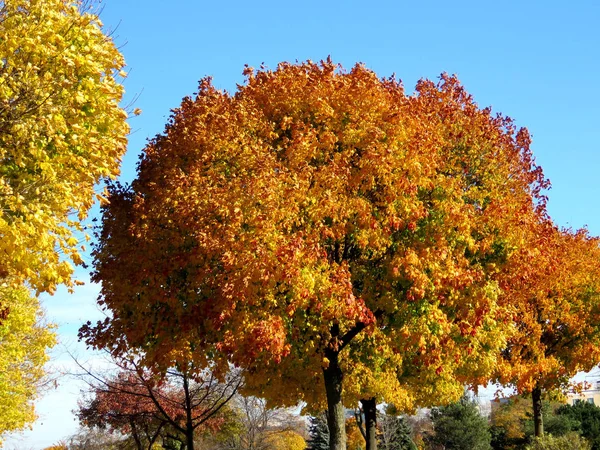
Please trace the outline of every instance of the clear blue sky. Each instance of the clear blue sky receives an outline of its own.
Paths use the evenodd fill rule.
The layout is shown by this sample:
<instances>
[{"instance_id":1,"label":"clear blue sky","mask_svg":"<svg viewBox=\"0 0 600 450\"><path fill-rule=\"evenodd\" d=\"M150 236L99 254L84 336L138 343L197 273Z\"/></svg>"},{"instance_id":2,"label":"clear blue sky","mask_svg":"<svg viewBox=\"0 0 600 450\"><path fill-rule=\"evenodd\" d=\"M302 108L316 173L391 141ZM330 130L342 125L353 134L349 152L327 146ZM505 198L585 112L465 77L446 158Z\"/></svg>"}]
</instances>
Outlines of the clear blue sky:
<instances>
[{"instance_id":1,"label":"clear blue sky","mask_svg":"<svg viewBox=\"0 0 600 450\"><path fill-rule=\"evenodd\" d=\"M534 154L553 184L549 194L549 211L558 224L577 228L587 224L592 234L600 234L598 171L600 164L600 88L597 80L600 72L600 3L593 1L482 1L428 2L380 1L376 3L346 1L309 1L299 2L249 1L207 2L187 0L158 1L104 0L101 17L107 29L115 29L114 38L126 58L130 74L126 82L127 102L139 94L134 106L143 109L142 115L131 120L132 130L128 153L123 162L123 180L134 178L137 158L147 139L162 131L171 109L178 106L182 97L194 94L199 78L210 75L218 87L232 91L243 79L241 73L245 63L257 68L262 63L274 68L280 61L320 60L329 56L347 68L360 61L381 76L397 75L410 93L419 77L435 78L442 72L456 73L477 102L513 118L532 132ZM75 395L72 390L53 393L40 407L41 420L30 433L15 438L7 448L39 449L70 433L76 427L68 410L75 407ZM94 312L94 286L88 286L72 296L60 293L45 302L49 318L61 324L60 332L64 342L73 341L80 322ZM56 411L58 397L61 409Z\"/></svg>"},{"instance_id":2,"label":"clear blue sky","mask_svg":"<svg viewBox=\"0 0 600 450\"><path fill-rule=\"evenodd\" d=\"M595 182L600 160L600 89L597 81L600 71L600 3L592 1L466 1L444 2L366 1L244 2L149 1L145 2L106 0L102 17L107 27L116 28L115 39L121 46L131 72L126 84L129 98L141 93L136 103L144 115L131 121L134 132L123 168L124 179L131 179L137 156L146 139L162 131L170 109L177 106L183 96L194 94L199 78L210 75L218 87L232 91L242 79L241 71L245 63L257 68L262 63L274 68L279 61L320 60L328 56L347 67L361 61L381 76L397 75L410 93L419 77L435 78L442 72L456 73L481 106L489 106L513 118L532 132L534 153L554 185L550 193L550 212L559 224L579 227L587 224L593 233L600 234L600 221L596 208L599 189Z\"/></svg>"}]
</instances>

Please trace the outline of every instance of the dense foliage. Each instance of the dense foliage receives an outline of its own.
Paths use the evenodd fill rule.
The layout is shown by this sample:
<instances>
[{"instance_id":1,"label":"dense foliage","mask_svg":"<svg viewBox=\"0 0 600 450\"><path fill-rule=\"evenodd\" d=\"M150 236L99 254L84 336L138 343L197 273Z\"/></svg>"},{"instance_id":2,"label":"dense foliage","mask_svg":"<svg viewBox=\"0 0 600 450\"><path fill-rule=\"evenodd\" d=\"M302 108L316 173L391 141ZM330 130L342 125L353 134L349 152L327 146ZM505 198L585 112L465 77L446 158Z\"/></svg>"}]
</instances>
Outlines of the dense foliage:
<instances>
[{"instance_id":1,"label":"dense foliage","mask_svg":"<svg viewBox=\"0 0 600 450\"><path fill-rule=\"evenodd\" d=\"M15 284L26 282L37 291L53 292L58 283L70 284L72 269L68 259L77 264L81 263L79 237L73 231L82 229L81 221L97 197L93 186L103 177L114 177L118 174L120 160L125 151L128 129L125 111L118 106L124 90L115 78L124 65L122 56L111 40L103 33L99 19L93 14L79 11L79 2L71 0L5 0L0 2L0 234L0 252L4 255L0 264L0 281Z\"/></svg>"},{"instance_id":2,"label":"dense foliage","mask_svg":"<svg viewBox=\"0 0 600 450\"><path fill-rule=\"evenodd\" d=\"M526 447L526 450L590 450L590 446L587 440L586 440L576 433L572 433L567 435L556 437L550 434L540 437L536 437L532 443Z\"/></svg>"},{"instance_id":3,"label":"dense foliage","mask_svg":"<svg viewBox=\"0 0 600 450\"><path fill-rule=\"evenodd\" d=\"M585 230L574 232L559 229L544 222L528 237L530 245L516 252L513 265L507 266L507 276L501 280L502 294L501 300L511 305L516 333L510 336L498 364L497 378L503 385L512 385L521 393L531 393L536 436L543 433L542 409L542 396L546 391L565 390L569 387L570 379L578 372L592 370L600 361L600 263L599 239L590 237Z\"/></svg>"},{"instance_id":4,"label":"dense foliage","mask_svg":"<svg viewBox=\"0 0 600 450\"><path fill-rule=\"evenodd\" d=\"M590 403L581 401L583 402L577 402L573 405L564 405L556 410L556 414L560 417L565 417L575 424L570 427L570 430L577 431L590 442L592 450L600 450L600 407Z\"/></svg>"}]
</instances>

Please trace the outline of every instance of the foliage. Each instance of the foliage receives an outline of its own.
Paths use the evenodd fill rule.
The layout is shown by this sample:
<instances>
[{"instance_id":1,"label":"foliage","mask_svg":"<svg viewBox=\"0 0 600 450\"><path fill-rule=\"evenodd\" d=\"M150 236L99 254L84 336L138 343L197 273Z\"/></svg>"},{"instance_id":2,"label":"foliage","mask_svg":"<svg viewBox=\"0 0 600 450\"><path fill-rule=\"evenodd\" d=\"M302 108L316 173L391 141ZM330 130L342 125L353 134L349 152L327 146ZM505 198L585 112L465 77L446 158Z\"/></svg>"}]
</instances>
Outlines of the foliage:
<instances>
[{"instance_id":1,"label":"foliage","mask_svg":"<svg viewBox=\"0 0 600 450\"><path fill-rule=\"evenodd\" d=\"M411 436L413 441L419 450L422 450L426 448L426 442L427 437L433 434L433 425L429 413L423 410L419 413L415 415L406 417L408 423L412 431Z\"/></svg>"},{"instance_id":2,"label":"foliage","mask_svg":"<svg viewBox=\"0 0 600 450\"><path fill-rule=\"evenodd\" d=\"M307 440L307 450L329 450L329 433L325 413L317 416L311 416L309 420L309 437Z\"/></svg>"},{"instance_id":3,"label":"foliage","mask_svg":"<svg viewBox=\"0 0 600 450\"><path fill-rule=\"evenodd\" d=\"M412 439L412 430L406 418L402 416L395 416L386 414L381 416L378 422L380 430L379 437L379 443L378 448L381 450L418 450Z\"/></svg>"},{"instance_id":4,"label":"foliage","mask_svg":"<svg viewBox=\"0 0 600 450\"><path fill-rule=\"evenodd\" d=\"M590 442L592 450L600 450L600 407L590 403L584 402L579 402L572 405L564 405L556 410L557 417L566 417L577 424L571 430L578 431Z\"/></svg>"},{"instance_id":5,"label":"foliage","mask_svg":"<svg viewBox=\"0 0 600 450\"><path fill-rule=\"evenodd\" d=\"M532 444L526 447L526 450L590 450L591 448L589 443L583 438L576 433L571 433L559 437L555 437L549 434L543 435L545 436L535 438Z\"/></svg>"},{"instance_id":6,"label":"foliage","mask_svg":"<svg viewBox=\"0 0 600 450\"><path fill-rule=\"evenodd\" d=\"M81 12L76 0L5 0L0 3L0 252L4 256L0 262L0 282L18 286L25 282L37 291L53 292L57 284L64 283L71 285L72 268L65 256L77 265L81 263L79 243L74 230L82 231L82 221L95 199L94 186L102 177L114 177L118 174L120 158L125 153L127 132L126 114L118 105L124 91L115 78L124 65L123 58L109 37L102 33L101 22L94 14Z\"/></svg>"},{"instance_id":7,"label":"foliage","mask_svg":"<svg viewBox=\"0 0 600 450\"><path fill-rule=\"evenodd\" d=\"M306 450L306 442L304 438L297 432L289 430L277 433L272 434L270 439L272 447L271 446L272 450Z\"/></svg>"},{"instance_id":8,"label":"foliage","mask_svg":"<svg viewBox=\"0 0 600 450\"><path fill-rule=\"evenodd\" d=\"M549 224L541 224L530 247L518 253L515 266L508 268L511 272L506 278L503 287L504 297L515 307L515 324L519 332L511 337L503 354L499 371L501 381L506 384L511 383L521 392L530 392L536 386L549 390L568 387L569 379L579 371L592 369L600 359L600 287L598 283L600 272L597 262L600 255L599 240L589 236L585 230L574 232L559 230Z\"/></svg>"},{"instance_id":9,"label":"foliage","mask_svg":"<svg viewBox=\"0 0 600 450\"><path fill-rule=\"evenodd\" d=\"M532 411L531 400L515 396L503 402L495 400L492 406L490 425L490 430L492 437L491 445L495 449L501 450L518 449L522 448L529 440L530 435L526 434L526 422L531 420Z\"/></svg>"},{"instance_id":10,"label":"foliage","mask_svg":"<svg viewBox=\"0 0 600 450\"><path fill-rule=\"evenodd\" d=\"M491 449L490 443L491 437L486 418L480 415L477 404L464 396L460 401L440 408L433 408L430 413L433 424L433 434L429 436L427 440L430 446L434 449L460 450L464 449L481 450Z\"/></svg>"},{"instance_id":11,"label":"foliage","mask_svg":"<svg viewBox=\"0 0 600 450\"><path fill-rule=\"evenodd\" d=\"M265 400L254 397L236 396L230 406L230 414L219 432L211 436L207 436L205 440L208 448L219 450L263 450L306 449L306 443L301 435L304 429L304 423L287 409L269 408Z\"/></svg>"},{"instance_id":12,"label":"foliage","mask_svg":"<svg viewBox=\"0 0 600 450\"><path fill-rule=\"evenodd\" d=\"M366 448L365 439L362 434L357 423L355 419L346 419L345 425L345 429L347 438L347 450L363 450Z\"/></svg>"},{"instance_id":13,"label":"foliage","mask_svg":"<svg viewBox=\"0 0 600 450\"><path fill-rule=\"evenodd\" d=\"M41 309L37 298L33 297L27 289L22 287L13 287L0 284L0 297L5 307L10 308L10 313L0 325L0 436L7 432L21 429L32 423L36 419L33 402L37 396L45 375L44 365L48 359L47 351L56 344L55 335L50 326L44 323Z\"/></svg>"}]
</instances>

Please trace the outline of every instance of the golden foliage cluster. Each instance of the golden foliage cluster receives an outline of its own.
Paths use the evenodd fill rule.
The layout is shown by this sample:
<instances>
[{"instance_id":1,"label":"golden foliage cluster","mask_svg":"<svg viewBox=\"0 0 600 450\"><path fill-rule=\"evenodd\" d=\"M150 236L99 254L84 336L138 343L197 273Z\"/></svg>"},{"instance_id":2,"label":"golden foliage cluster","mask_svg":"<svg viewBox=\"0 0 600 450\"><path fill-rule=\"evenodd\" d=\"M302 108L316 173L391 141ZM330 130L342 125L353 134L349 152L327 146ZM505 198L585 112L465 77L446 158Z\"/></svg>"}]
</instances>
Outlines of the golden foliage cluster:
<instances>
[{"instance_id":1,"label":"golden foliage cluster","mask_svg":"<svg viewBox=\"0 0 600 450\"><path fill-rule=\"evenodd\" d=\"M118 106L124 90L116 78L124 65L123 59L110 38L103 34L100 21L94 14L80 12L78 2L70 0L5 0L0 3L0 234L0 282L18 285L25 282L36 291L54 292L57 283L71 285L72 265L68 262L81 263L79 233L82 229L81 221L98 195L94 191L94 185L103 177L114 177L118 174L120 159L125 151L128 126L125 121L126 113Z\"/></svg>"}]
</instances>

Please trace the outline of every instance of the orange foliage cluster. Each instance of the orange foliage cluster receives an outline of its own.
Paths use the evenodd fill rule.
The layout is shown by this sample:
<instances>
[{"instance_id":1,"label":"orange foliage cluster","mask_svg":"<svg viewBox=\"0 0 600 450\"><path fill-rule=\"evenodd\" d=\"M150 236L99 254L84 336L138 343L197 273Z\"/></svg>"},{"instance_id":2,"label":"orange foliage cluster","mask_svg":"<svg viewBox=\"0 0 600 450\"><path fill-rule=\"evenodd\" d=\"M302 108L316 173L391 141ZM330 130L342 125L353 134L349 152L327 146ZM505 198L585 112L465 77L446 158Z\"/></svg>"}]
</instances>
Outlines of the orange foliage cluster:
<instances>
[{"instance_id":1,"label":"orange foliage cluster","mask_svg":"<svg viewBox=\"0 0 600 450\"><path fill-rule=\"evenodd\" d=\"M567 388L571 377L580 371L589 371L600 362L600 251L598 238L591 238L584 229L576 232L558 229L545 222L529 240L530 245L516 254L512 265L507 266L507 272L502 279L503 298L509 311L513 314L511 322L516 329L510 338L499 363L498 378L501 383L514 385L520 392L530 392L536 388L547 390Z\"/></svg>"}]
</instances>

